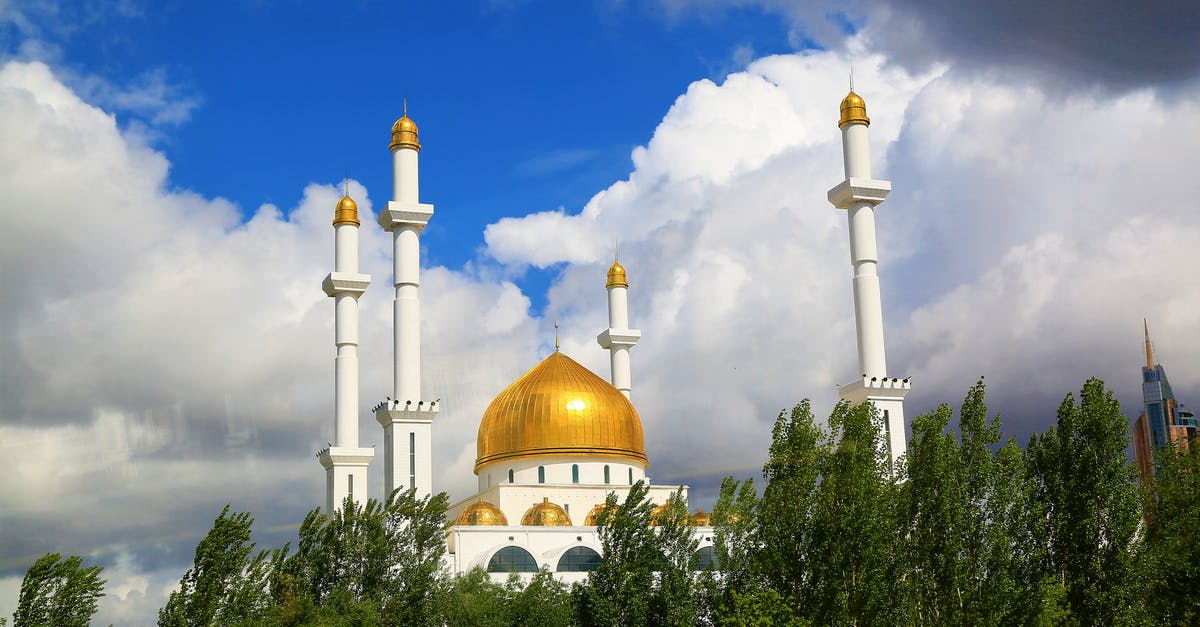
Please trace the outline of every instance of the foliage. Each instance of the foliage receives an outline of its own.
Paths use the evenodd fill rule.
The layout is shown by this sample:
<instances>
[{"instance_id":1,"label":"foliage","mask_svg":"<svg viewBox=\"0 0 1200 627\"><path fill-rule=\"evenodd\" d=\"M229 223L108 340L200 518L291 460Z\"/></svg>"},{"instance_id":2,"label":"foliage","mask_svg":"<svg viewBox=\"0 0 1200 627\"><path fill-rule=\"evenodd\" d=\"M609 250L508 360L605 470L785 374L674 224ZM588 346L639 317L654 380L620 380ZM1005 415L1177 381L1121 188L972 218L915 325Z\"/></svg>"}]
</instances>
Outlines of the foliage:
<instances>
[{"instance_id":1,"label":"foliage","mask_svg":"<svg viewBox=\"0 0 1200 627\"><path fill-rule=\"evenodd\" d=\"M20 590L17 609L13 616L13 627L51 625L69 627L86 627L97 608L106 581L99 578L103 568L99 566L82 567L82 558L72 555L64 559L59 553L48 553L34 562L24 576Z\"/></svg>"},{"instance_id":2,"label":"foliage","mask_svg":"<svg viewBox=\"0 0 1200 627\"><path fill-rule=\"evenodd\" d=\"M227 504L215 520L211 529L196 548L193 567L186 572L180 582L180 589L171 594L166 605L159 612L158 625L163 626L234 624L250 620L262 615L269 604L267 581L273 563L270 554L266 550L253 555L255 545L251 540L252 515L245 512L231 514ZM283 552L275 552L276 560Z\"/></svg>"},{"instance_id":3,"label":"foliage","mask_svg":"<svg viewBox=\"0 0 1200 627\"><path fill-rule=\"evenodd\" d=\"M1166 624L1200 624L1200 596L1191 591L1200 590L1200 441L1186 441L1162 450L1156 458L1157 476L1145 490L1146 552L1147 609L1155 621Z\"/></svg>"},{"instance_id":4,"label":"foliage","mask_svg":"<svg viewBox=\"0 0 1200 627\"><path fill-rule=\"evenodd\" d=\"M1126 421L1113 394L1097 379L1089 379L1082 388L1078 405L1070 394L1059 407L1056 426L1035 437L1026 448L1033 498L1044 504L1031 524L1039 526L1038 543L1046 549L1040 564L1042 578L1055 577L1065 586L1067 604L1074 619L1084 624L1127 624L1139 620L1136 559L1139 552L1137 532L1140 518L1139 493L1126 451L1129 443Z\"/></svg>"},{"instance_id":5,"label":"foliage","mask_svg":"<svg viewBox=\"0 0 1200 627\"><path fill-rule=\"evenodd\" d=\"M901 491L908 575L906 580L910 610L918 622L983 625L1005 624L1015 589L1012 576L1014 556L1008 526L1013 523L1014 501L1020 476L1019 452L1014 441L995 452L1000 433L999 418L988 420L982 379L971 388L960 409L959 431L962 442L946 431L953 412L945 405L912 421L912 439L908 452L908 475Z\"/></svg>"}]
</instances>

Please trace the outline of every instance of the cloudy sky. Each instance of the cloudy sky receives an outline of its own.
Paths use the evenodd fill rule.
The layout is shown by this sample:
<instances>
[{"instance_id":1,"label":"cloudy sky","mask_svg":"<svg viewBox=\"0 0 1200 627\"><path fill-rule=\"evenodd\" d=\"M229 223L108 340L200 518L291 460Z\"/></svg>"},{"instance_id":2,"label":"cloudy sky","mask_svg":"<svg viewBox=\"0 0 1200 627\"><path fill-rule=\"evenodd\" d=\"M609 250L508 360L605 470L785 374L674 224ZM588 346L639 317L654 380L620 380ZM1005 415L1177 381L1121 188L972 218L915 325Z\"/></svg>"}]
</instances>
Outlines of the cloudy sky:
<instances>
[{"instance_id":1,"label":"cloudy sky","mask_svg":"<svg viewBox=\"0 0 1200 627\"><path fill-rule=\"evenodd\" d=\"M257 537L265 547L287 542L306 511L323 503L323 472L312 455L332 437L332 305L318 286L332 265L331 213L345 181L366 212L386 201L390 190L389 130L405 99L421 130L421 195L437 212L422 236L425 396L445 398L435 435L435 485L457 499L472 491L477 421L492 396L553 349L553 321L560 324L564 351L607 378L607 358L593 338L606 324L604 276L616 240L630 276L631 321L645 336L633 353L634 390L656 482L690 484L694 506L710 507L721 476L756 476L776 413L807 396L824 413L856 370L845 218L824 197L842 178L837 116L851 64L869 112L873 169L895 189L877 213L890 375L913 377L909 414L956 402L979 376L987 376L990 403L1019 440L1048 427L1063 396L1096 375L1113 387L1131 419L1138 414L1143 316L1179 398L1200 405L1200 283L1194 269L1200 233L1200 71L1200 11L1194 3L1061 3L914 3L679 0L573 3L495 1L397 9L390 3L290 3L110 2L97 9L48 1L0 0L0 422L0 616L12 613L23 570L47 550L78 554L105 566L109 584L99 622L150 623L223 504L256 515ZM375 282L362 299L362 397L366 407L390 392L389 236L364 219L361 262ZM363 444L381 444L381 432L364 410ZM381 465L369 489L382 492Z\"/></svg>"}]
</instances>

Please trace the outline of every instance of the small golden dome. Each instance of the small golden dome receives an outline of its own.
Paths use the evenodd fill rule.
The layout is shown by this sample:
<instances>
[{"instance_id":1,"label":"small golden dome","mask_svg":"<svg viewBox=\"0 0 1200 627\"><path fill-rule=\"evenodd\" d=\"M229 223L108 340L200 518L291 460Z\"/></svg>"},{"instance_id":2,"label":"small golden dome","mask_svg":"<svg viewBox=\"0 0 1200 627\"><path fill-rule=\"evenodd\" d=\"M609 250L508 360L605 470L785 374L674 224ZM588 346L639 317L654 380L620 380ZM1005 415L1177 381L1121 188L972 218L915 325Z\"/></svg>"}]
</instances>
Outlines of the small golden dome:
<instances>
[{"instance_id":1,"label":"small golden dome","mask_svg":"<svg viewBox=\"0 0 1200 627\"><path fill-rule=\"evenodd\" d=\"M358 227L360 224L358 217L358 208L356 202L346 194L338 203L335 209L335 214L332 223L335 227L342 224L351 224Z\"/></svg>"},{"instance_id":2,"label":"small golden dome","mask_svg":"<svg viewBox=\"0 0 1200 627\"><path fill-rule=\"evenodd\" d=\"M587 515L585 519L585 526L597 526L601 515L606 509L606 503L601 503L592 508ZM616 507L613 508L615 511Z\"/></svg>"},{"instance_id":3,"label":"small golden dome","mask_svg":"<svg viewBox=\"0 0 1200 627\"><path fill-rule=\"evenodd\" d=\"M848 124L859 123L869 126L870 121L867 115L865 103L863 99L852 91L842 101L840 107L840 114L839 129Z\"/></svg>"},{"instance_id":4,"label":"small golden dome","mask_svg":"<svg viewBox=\"0 0 1200 627\"><path fill-rule=\"evenodd\" d=\"M414 121L405 114L395 122L392 128L392 137L389 149L394 151L400 148L410 148L419 152L421 148L418 137L418 128Z\"/></svg>"},{"instance_id":5,"label":"small golden dome","mask_svg":"<svg viewBox=\"0 0 1200 627\"><path fill-rule=\"evenodd\" d=\"M486 464L507 459L537 457L607 457L624 458L644 467L647 463L642 424L636 410L627 398L609 383L562 353L555 352L510 385L495 398L484 412L478 431L476 473Z\"/></svg>"},{"instance_id":6,"label":"small golden dome","mask_svg":"<svg viewBox=\"0 0 1200 627\"><path fill-rule=\"evenodd\" d=\"M616 261L609 268L607 275L606 289L617 286L622 287L628 287L627 275L624 267Z\"/></svg>"},{"instance_id":7,"label":"small golden dome","mask_svg":"<svg viewBox=\"0 0 1200 627\"><path fill-rule=\"evenodd\" d=\"M670 513L670 503L664 503L654 509L651 513L651 517L650 526L659 526L662 522L662 517Z\"/></svg>"},{"instance_id":8,"label":"small golden dome","mask_svg":"<svg viewBox=\"0 0 1200 627\"><path fill-rule=\"evenodd\" d=\"M508 522L502 511L496 506L480 498L477 502L470 505L463 509L455 521L455 525L478 526L507 526Z\"/></svg>"},{"instance_id":9,"label":"small golden dome","mask_svg":"<svg viewBox=\"0 0 1200 627\"><path fill-rule=\"evenodd\" d=\"M690 517L690 524L693 526L710 526L711 519L710 514L703 512L705 511L701 508Z\"/></svg>"},{"instance_id":10,"label":"small golden dome","mask_svg":"<svg viewBox=\"0 0 1200 627\"><path fill-rule=\"evenodd\" d=\"M549 502L548 498L544 497L543 502L533 505L523 516L521 524L525 526L573 526L568 513L561 507L556 504Z\"/></svg>"}]
</instances>

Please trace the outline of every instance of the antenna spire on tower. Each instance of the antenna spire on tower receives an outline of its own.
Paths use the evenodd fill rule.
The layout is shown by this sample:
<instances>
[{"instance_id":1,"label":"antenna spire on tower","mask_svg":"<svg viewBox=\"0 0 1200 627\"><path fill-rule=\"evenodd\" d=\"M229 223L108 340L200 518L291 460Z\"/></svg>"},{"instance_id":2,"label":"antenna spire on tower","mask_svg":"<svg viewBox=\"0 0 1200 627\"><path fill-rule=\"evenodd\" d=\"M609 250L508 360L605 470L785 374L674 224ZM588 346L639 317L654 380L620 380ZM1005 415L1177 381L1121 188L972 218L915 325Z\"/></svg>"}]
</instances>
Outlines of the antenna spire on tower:
<instances>
[{"instance_id":1,"label":"antenna spire on tower","mask_svg":"<svg viewBox=\"0 0 1200 627\"><path fill-rule=\"evenodd\" d=\"M558 331L558 325L557 321L554 322L555 336L555 353L559 352L560 346L559 336Z\"/></svg>"},{"instance_id":2,"label":"antenna spire on tower","mask_svg":"<svg viewBox=\"0 0 1200 627\"><path fill-rule=\"evenodd\" d=\"M853 92L854 90L854 81L853 64L851 61L850 65L849 76L849 81L850 91Z\"/></svg>"},{"instance_id":3,"label":"antenna spire on tower","mask_svg":"<svg viewBox=\"0 0 1200 627\"><path fill-rule=\"evenodd\" d=\"M1148 323L1144 317L1145 348L1147 363L1147 369L1154 370L1155 366L1152 349L1152 346L1148 330Z\"/></svg>"}]
</instances>

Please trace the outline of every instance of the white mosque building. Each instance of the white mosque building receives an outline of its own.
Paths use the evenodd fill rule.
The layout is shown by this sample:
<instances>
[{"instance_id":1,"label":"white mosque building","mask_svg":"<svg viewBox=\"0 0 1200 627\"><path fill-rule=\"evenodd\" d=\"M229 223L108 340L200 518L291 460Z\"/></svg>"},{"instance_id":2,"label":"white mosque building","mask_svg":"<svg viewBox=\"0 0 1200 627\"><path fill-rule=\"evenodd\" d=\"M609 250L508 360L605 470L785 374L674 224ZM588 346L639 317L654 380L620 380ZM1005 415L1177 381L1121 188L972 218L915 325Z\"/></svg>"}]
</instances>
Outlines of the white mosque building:
<instances>
[{"instance_id":1,"label":"white mosque building","mask_svg":"<svg viewBox=\"0 0 1200 627\"><path fill-rule=\"evenodd\" d=\"M451 505L447 513L448 570L457 574L479 567L501 579L512 572L532 572L545 567L567 582L581 579L603 559L595 520L610 492L622 499L635 481L651 482L641 419L631 399L630 352L642 335L630 326L627 302L628 278L625 267L614 262L607 274L609 325L596 339L611 357L610 381L603 379L558 350L538 363L496 396L480 419L475 468L479 491ZM392 127L393 199L379 212L378 223L394 236L394 356L392 393L373 410L384 432L384 493L400 488L415 489L419 497L434 491L431 435L441 404L422 395L419 320L419 234L434 214L434 206L419 202L418 156L420 149L417 126L406 112ZM883 416L890 455L894 461L905 453L903 400L910 387L909 378L887 378L873 210L890 192L890 182L871 179L865 102L852 90L842 102L840 122L846 178L828 192L829 200L848 217L860 377L838 389L843 400L874 403ZM335 442L317 455L326 472L326 509L330 512L348 497L360 503L366 500L368 469L376 451L358 445L358 298L370 285L370 276L358 273L358 209L348 195L340 200L334 212L335 266L321 286L335 301ZM690 517L700 547L696 558L702 565L711 560L713 531L707 514L700 509ZM687 499L687 486L651 485L648 497L662 509L676 489Z\"/></svg>"}]
</instances>

